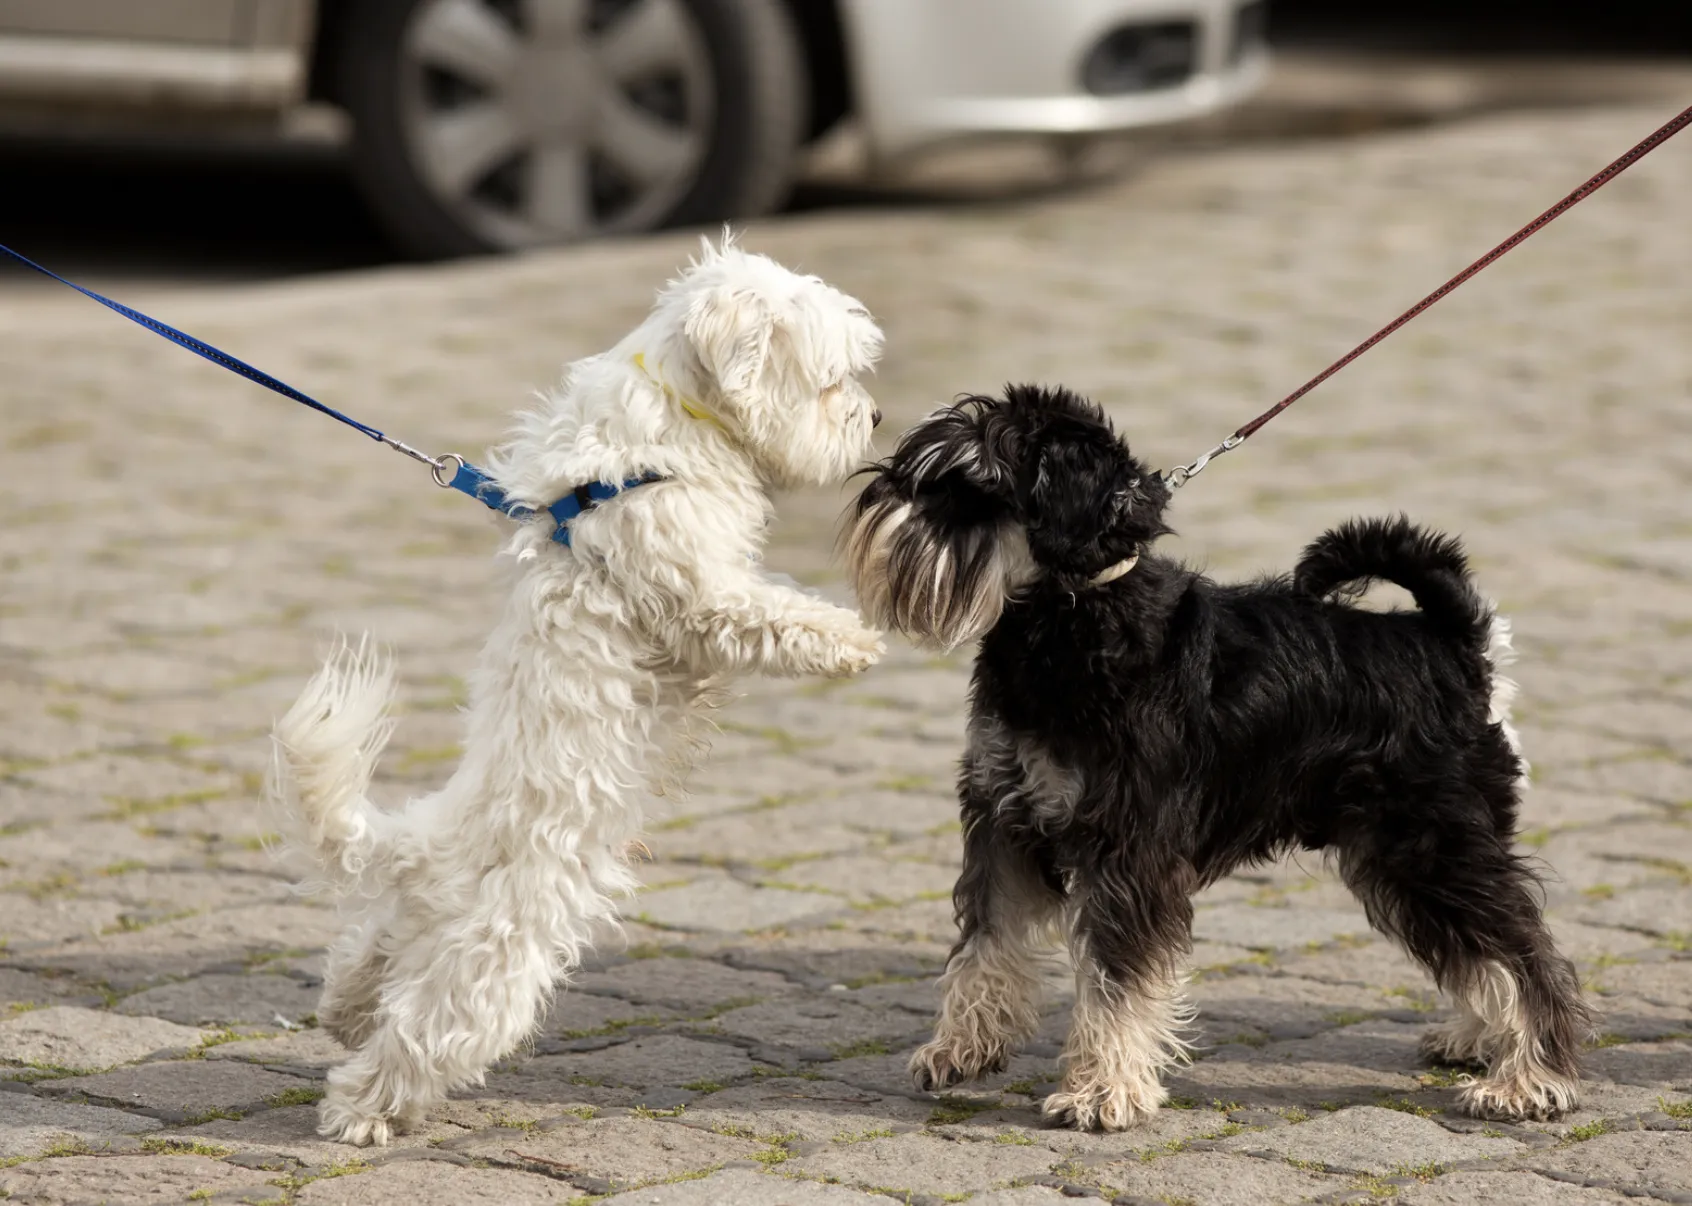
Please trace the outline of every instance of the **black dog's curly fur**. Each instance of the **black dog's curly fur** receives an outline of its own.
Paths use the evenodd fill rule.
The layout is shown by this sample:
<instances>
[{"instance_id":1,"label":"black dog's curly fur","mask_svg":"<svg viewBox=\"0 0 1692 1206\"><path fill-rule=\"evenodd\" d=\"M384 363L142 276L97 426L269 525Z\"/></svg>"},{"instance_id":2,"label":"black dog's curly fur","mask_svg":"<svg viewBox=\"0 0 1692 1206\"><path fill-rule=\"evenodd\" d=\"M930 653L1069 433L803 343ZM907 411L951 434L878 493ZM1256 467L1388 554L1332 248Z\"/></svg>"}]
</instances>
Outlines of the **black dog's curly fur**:
<instances>
[{"instance_id":1,"label":"black dog's curly fur","mask_svg":"<svg viewBox=\"0 0 1692 1206\"><path fill-rule=\"evenodd\" d=\"M1457 1000L1462 1017L1425 1045L1433 1056L1490 1065L1463 1097L1470 1112L1496 1117L1552 1116L1574 1104L1588 1017L1571 964L1556 952L1543 921L1534 877L1512 848L1523 767L1505 717L1494 713L1498 622L1473 585L1460 544L1399 519L1349 522L1314 541L1290 576L1226 586L1145 550L1164 533L1169 488L1131 456L1096 406L1067 392L1022 386L945 409L910 431L856 500L849 537L852 577L866 608L882 622L945 647L980 637L971 695L970 741L960 779L966 855L954 896L961 934L944 983L947 999L935 1040L912 1061L920 1083L933 1089L1000 1066L1031 1023L1031 929L1048 922L1064 927L1081 976L1063 1088L1046 1110L1076 1125L1126 1126L1162 1101L1158 1073L1180 1055L1179 957L1190 947L1191 894L1237 868L1297 850L1329 851L1375 927L1400 942ZM1372 613L1348 605L1375 578L1408 589L1418 610Z\"/></svg>"}]
</instances>

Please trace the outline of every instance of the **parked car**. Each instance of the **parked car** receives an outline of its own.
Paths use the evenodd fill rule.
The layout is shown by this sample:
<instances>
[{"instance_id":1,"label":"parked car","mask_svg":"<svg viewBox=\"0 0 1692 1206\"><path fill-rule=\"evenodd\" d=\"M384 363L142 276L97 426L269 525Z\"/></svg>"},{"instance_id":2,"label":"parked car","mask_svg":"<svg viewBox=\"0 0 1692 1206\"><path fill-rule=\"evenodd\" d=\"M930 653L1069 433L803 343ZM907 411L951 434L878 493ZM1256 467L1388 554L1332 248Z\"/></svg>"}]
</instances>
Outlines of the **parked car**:
<instances>
[{"instance_id":1,"label":"parked car","mask_svg":"<svg viewBox=\"0 0 1692 1206\"><path fill-rule=\"evenodd\" d=\"M304 106L330 104L349 116L353 172L371 207L402 249L423 257L448 256L757 215L783 202L804 148L849 117L858 122L874 160L894 159L961 138L998 135L1084 136L1185 119L1222 108L1246 94L1263 74L1263 0L167 0L0 0L0 126L55 132L139 125L181 132L227 123L275 125Z\"/></svg>"}]
</instances>

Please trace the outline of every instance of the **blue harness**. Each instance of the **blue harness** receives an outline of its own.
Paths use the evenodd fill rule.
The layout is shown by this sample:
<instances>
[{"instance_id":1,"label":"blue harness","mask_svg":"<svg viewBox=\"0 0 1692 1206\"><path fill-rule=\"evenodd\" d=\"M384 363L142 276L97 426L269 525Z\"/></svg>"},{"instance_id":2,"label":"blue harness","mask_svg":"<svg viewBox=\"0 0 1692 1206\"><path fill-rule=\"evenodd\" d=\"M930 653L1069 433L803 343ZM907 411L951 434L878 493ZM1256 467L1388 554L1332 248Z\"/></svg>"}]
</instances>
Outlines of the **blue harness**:
<instances>
[{"instance_id":1,"label":"blue harness","mask_svg":"<svg viewBox=\"0 0 1692 1206\"><path fill-rule=\"evenodd\" d=\"M164 338L232 372L332 418L393 449L429 466L436 484L459 491L514 520L526 522L541 511L513 501L484 472L453 452L433 458L413 447L320 402L264 372L184 332L64 278L1 244L0 252L31 269L73 289ZM568 495L543 508L555 524L550 539L567 547L571 544L569 523L581 514L624 491L664 479L659 474L649 472L614 483L599 481L579 485Z\"/></svg>"}]
</instances>

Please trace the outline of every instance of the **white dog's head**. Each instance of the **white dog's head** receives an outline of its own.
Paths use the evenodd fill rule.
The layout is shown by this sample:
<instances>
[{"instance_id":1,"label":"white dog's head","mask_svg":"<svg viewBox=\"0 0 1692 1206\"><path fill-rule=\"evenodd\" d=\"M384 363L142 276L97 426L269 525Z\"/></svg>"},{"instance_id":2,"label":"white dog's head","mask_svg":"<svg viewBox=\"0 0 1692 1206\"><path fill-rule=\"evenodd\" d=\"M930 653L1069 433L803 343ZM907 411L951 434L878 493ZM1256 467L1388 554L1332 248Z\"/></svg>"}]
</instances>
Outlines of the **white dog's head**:
<instances>
[{"instance_id":1,"label":"white dog's head","mask_svg":"<svg viewBox=\"0 0 1692 1206\"><path fill-rule=\"evenodd\" d=\"M865 306L816 277L796 274L765 256L747 253L726 237L720 249L706 241L702 255L662 291L653 315L695 368L700 398L707 410L741 441L767 479L776 484L827 483L842 478L866 458L879 411L858 377L874 368L884 337Z\"/></svg>"}]
</instances>

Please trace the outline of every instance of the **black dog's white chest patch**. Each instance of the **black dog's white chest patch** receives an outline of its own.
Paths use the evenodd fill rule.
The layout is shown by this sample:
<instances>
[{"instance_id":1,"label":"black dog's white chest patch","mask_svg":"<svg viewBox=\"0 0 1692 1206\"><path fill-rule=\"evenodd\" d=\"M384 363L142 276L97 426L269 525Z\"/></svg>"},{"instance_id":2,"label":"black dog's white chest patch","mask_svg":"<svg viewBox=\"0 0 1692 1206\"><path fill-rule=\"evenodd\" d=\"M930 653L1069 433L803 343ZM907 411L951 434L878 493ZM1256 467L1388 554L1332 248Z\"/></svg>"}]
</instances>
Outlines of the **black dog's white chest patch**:
<instances>
[{"instance_id":1,"label":"black dog's white chest patch","mask_svg":"<svg viewBox=\"0 0 1692 1206\"><path fill-rule=\"evenodd\" d=\"M1035 738L1014 733L990 718L981 717L971 727L967 760L973 791L994 802L994 810L1000 819L1046 829L1064 824L1071 818L1083 788L1079 773L1059 763Z\"/></svg>"}]
</instances>

